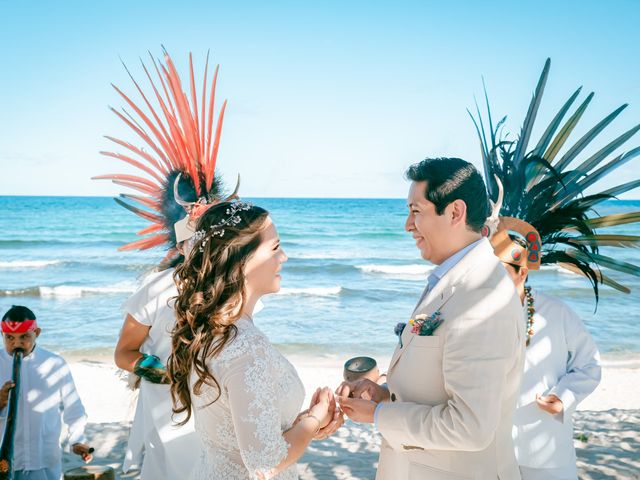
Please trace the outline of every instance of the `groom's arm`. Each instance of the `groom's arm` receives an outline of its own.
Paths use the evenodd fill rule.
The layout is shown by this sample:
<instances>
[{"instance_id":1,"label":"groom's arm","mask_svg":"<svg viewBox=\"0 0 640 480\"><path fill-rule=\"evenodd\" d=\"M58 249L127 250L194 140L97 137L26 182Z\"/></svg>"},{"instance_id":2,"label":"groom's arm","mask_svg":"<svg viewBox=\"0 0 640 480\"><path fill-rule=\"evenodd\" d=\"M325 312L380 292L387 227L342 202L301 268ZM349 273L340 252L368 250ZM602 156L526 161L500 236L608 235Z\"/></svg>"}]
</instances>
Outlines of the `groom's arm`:
<instances>
[{"instance_id":1,"label":"groom's arm","mask_svg":"<svg viewBox=\"0 0 640 480\"><path fill-rule=\"evenodd\" d=\"M395 402L379 404L376 414L376 424L378 429L391 446L399 449L406 445L415 446L426 449L475 451L485 449L494 438L500 420L502 399L507 387L507 372L513 367L518 346L517 323L522 315L520 310L514 311L513 302L508 301L512 290L507 288L477 290L466 296L465 303L473 306L464 310L461 317L450 320L444 332L443 365L444 387L448 395L448 402L434 406L425 405L409 402ZM419 375L421 368L415 368L415 375Z\"/></svg>"}]
</instances>

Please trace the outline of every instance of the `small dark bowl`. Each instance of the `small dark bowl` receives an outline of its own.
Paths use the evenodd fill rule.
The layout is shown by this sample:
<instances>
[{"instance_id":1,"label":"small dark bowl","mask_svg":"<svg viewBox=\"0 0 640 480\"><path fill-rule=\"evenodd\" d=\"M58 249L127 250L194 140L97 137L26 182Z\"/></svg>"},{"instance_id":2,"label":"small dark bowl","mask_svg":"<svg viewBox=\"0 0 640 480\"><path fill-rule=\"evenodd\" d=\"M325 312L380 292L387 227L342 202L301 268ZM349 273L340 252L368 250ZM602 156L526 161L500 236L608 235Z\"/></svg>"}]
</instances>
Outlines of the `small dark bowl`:
<instances>
[{"instance_id":1,"label":"small dark bowl","mask_svg":"<svg viewBox=\"0 0 640 480\"><path fill-rule=\"evenodd\" d=\"M349 381L354 381L366 377L371 372L377 369L377 364L376 360L370 357L361 356L363 357L355 357L350 359L345 362L343 373L344 380Z\"/></svg>"}]
</instances>

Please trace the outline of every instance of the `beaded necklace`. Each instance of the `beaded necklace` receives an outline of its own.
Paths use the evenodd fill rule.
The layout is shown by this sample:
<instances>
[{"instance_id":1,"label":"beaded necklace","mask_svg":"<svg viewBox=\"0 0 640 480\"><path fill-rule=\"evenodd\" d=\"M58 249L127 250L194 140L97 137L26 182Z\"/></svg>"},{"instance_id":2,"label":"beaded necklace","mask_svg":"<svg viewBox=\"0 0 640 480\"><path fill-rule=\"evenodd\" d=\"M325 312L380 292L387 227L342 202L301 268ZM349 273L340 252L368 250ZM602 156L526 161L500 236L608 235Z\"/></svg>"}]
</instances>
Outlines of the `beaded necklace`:
<instances>
[{"instance_id":1,"label":"beaded necklace","mask_svg":"<svg viewBox=\"0 0 640 480\"><path fill-rule=\"evenodd\" d=\"M531 293L531 287L524 287L525 295L527 306L527 323L526 327L527 333L526 346L529 346L531 338L534 334L533 326L534 322L533 318L535 311L534 305L534 301L533 297Z\"/></svg>"}]
</instances>

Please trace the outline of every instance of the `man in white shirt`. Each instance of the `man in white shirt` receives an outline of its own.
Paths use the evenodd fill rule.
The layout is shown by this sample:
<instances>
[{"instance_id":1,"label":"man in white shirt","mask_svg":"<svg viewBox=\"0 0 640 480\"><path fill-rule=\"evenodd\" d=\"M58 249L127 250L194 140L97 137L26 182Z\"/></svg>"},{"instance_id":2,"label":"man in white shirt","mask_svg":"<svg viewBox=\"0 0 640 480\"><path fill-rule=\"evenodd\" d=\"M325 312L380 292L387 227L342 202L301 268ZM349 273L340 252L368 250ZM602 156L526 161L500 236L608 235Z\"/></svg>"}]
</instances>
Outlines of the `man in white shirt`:
<instances>
[{"instance_id":1,"label":"man in white shirt","mask_svg":"<svg viewBox=\"0 0 640 480\"><path fill-rule=\"evenodd\" d=\"M497 232L491 238L495 254L502 261L515 284L524 309L523 316L516 321L527 322L527 343L523 381L514 418L513 435L516 455L523 480L573 480L577 479L576 458L573 442L573 430L572 415L578 403L595 390L600 381L601 373L599 353L595 343L577 314L562 301L525 286L530 270L538 270L540 263L540 236L533 226L519 219L501 216Z\"/></svg>"},{"instance_id":2,"label":"man in white shirt","mask_svg":"<svg viewBox=\"0 0 640 480\"><path fill-rule=\"evenodd\" d=\"M87 461L91 461L90 448L86 443L84 432L86 423L85 410L77 393L68 365L62 357L36 345L36 341L41 331L31 310L23 306L13 306L2 318L4 349L0 354L0 382L4 383L0 391L0 431L4 431L9 390L13 388L12 377L13 354L16 349L22 349L24 353L20 375L21 389L18 399L17 420L14 441L13 468L15 480L59 480L61 473L61 457L60 438L63 419L69 430L68 440L73 452ZM61 403L63 405L62 420L60 411Z\"/></svg>"}]
</instances>

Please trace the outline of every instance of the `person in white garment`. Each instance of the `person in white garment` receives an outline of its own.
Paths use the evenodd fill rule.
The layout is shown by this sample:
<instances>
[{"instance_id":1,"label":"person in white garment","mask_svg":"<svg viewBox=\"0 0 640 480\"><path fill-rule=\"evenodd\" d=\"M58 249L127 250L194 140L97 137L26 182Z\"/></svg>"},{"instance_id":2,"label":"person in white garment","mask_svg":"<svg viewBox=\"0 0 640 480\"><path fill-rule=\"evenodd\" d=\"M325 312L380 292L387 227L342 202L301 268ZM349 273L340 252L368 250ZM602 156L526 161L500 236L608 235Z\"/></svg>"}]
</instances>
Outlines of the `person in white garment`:
<instances>
[{"instance_id":1,"label":"person in white garment","mask_svg":"<svg viewBox=\"0 0 640 480\"><path fill-rule=\"evenodd\" d=\"M130 384L139 385L139 394L123 466L124 473L137 466L142 480L170 480L187 478L200 453L201 446L192 421L179 425L183 417L173 416L170 392L165 367L171 348L171 332L175 324L173 299L178 294L173 280L174 268L182 263L189 240L194 233L194 223L204 207L223 200L222 183L215 173L217 151L220 139L223 115L226 103L222 106L217 128L203 119L212 118L213 93L198 113L188 105L181 105L185 97L181 89L181 80L167 52L161 72L165 75L159 82L170 86L165 99L156 98L152 78L147 98L154 98L166 104L180 105L179 113L187 116L178 118L171 113L173 109L153 108L149 102L142 103L133 109L140 116L138 124L124 121L149 148L138 148L129 140L111 139L123 150L116 152L102 152L109 157L123 160L139 169L142 175L120 174L95 177L99 179L108 179L136 191L137 195L123 194L115 201L152 224L138 232L143 238L123 246L120 250L145 249L162 246L168 251L158 268L145 278L141 286L123 305L124 321L115 350L115 364L130 374ZM143 125L153 132L164 132L162 139L147 135L135 125ZM122 91L118 91L128 104L133 103ZM201 92L197 98L206 99L206 92ZM202 121L194 120L200 113Z\"/></svg>"},{"instance_id":2,"label":"person in white garment","mask_svg":"<svg viewBox=\"0 0 640 480\"><path fill-rule=\"evenodd\" d=\"M173 425L169 387L166 377L162 373L171 349L170 333L176 321L171 300L177 293L173 279L173 267L150 275L146 282L123 306L127 316L116 348L115 359L118 366L139 376L139 395L123 467L124 473L136 466L141 466L141 478L145 480L179 478L177 475L187 472L197 457L200 446L192 423L179 427ZM145 368L144 362L151 363L150 368Z\"/></svg>"},{"instance_id":3,"label":"person in white garment","mask_svg":"<svg viewBox=\"0 0 640 480\"><path fill-rule=\"evenodd\" d=\"M253 320L255 305L263 295L275 293L280 289L280 271L287 258L281 246L277 231L266 210L240 200L211 206L200 218L192 247L184 262L177 268L174 276L178 291L176 302L176 326L173 332L172 352L168 364L175 413L193 417L204 448L191 479L197 480L243 480L268 479L289 480L298 479L296 463L312 440L333 433L341 424L341 417L331 390L326 387L315 391L308 409L300 412L306 393L295 369L275 348Z\"/></svg>"},{"instance_id":4,"label":"person in white garment","mask_svg":"<svg viewBox=\"0 0 640 480\"><path fill-rule=\"evenodd\" d=\"M514 283L523 305L523 316L514 320L527 323L527 342L523 380L514 419L513 434L516 456L523 480L573 480L577 478L576 457L573 441L573 427L572 416L577 405L596 389L601 379L601 369L598 348L579 316L561 300L527 286L527 280L530 270L540 269L540 255L529 255L529 251L538 252L541 246L537 230L531 224L515 218L501 217L497 232L491 238L495 253L502 262Z\"/></svg>"},{"instance_id":5,"label":"person in white garment","mask_svg":"<svg viewBox=\"0 0 640 480\"><path fill-rule=\"evenodd\" d=\"M7 405L9 392L14 386L12 379L13 353L17 349L24 351L20 377L20 390L17 407L17 421L14 440L13 467L15 480L59 480L61 476L61 448L60 441L63 421L68 428L68 442L73 452L87 461L91 461L90 447L86 444L85 429L87 418L67 363L62 357L37 345L35 340L42 334L34 313L26 306L13 306L3 316L1 322L4 348L0 356L0 381L2 385L0 392L0 432L4 432L7 415Z\"/></svg>"},{"instance_id":6,"label":"person in white garment","mask_svg":"<svg viewBox=\"0 0 640 480\"><path fill-rule=\"evenodd\" d=\"M97 179L108 179L135 191L137 195L123 194L115 201L152 224L137 233L145 238L123 245L122 250L145 249L164 246L168 251L157 272L149 276L141 287L124 305L125 319L115 351L115 362L121 368L140 378L140 392L123 467L124 472L141 465L140 480L171 480L188 478L203 448L194 430L193 419L172 413L171 397L165 368L171 348L171 333L176 321L173 298L178 295L174 281L175 271L189 255L199 218L211 207L237 198L238 185L232 194L225 198L221 181L215 170L226 102L222 103L218 115L214 115L214 100L218 68L211 79L211 89L207 91L208 57L204 70L202 91L185 93L183 83L169 54L165 51L160 67L146 70L158 72L158 80L148 76L150 84L146 97L139 83L133 82L144 100L137 106L121 89L116 89L138 118L133 122L129 120L130 114L117 114L147 147L142 149L130 141L107 137L122 148L118 152L101 152L111 158L126 162L138 169L141 175L117 174L93 177ZM202 101L200 106L186 100L194 95ZM190 79L194 78L193 63L190 55ZM155 109L149 99L157 101Z\"/></svg>"}]
</instances>

